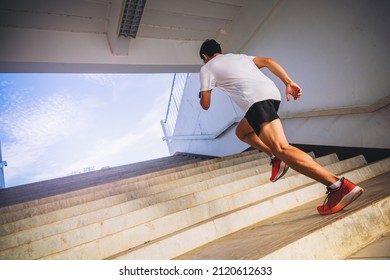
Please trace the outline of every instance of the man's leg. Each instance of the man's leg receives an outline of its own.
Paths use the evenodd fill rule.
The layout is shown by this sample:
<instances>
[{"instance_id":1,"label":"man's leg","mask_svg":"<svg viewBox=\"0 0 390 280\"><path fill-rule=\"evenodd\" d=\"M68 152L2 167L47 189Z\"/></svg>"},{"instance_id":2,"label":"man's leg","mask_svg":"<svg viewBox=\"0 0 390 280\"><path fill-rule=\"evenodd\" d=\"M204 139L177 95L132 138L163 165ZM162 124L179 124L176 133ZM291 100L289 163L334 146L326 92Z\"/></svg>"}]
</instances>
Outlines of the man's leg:
<instances>
[{"instance_id":1,"label":"man's leg","mask_svg":"<svg viewBox=\"0 0 390 280\"><path fill-rule=\"evenodd\" d=\"M264 123L262 125L260 136L264 143L269 146L275 155L295 170L327 186L327 197L322 205L318 206L317 210L319 213L324 215L336 213L344 208L359 197L363 192L362 188L344 178L339 179L336 175L326 169L317 163L308 155L302 151L292 146L287 142L280 119L277 119L273 121Z\"/></svg>"},{"instance_id":2,"label":"man's leg","mask_svg":"<svg viewBox=\"0 0 390 280\"><path fill-rule=\"evenodd\" d=\"M244 142L248 144L254 148L260 151L262 151L269 155L271 157L273 156L271 149L266 145L264 143L256 134L255 132L248 122L246 118L243 118L239 123L236 129L236 134L239 139Z\"/></svg>"},{"instance_id":3,"label":"man's leg","mask_svg":"<svg viewBox=\"0 0 390 280\"><path fill-rule=\"evenodd\" d=\"M282 161L274 156L272 152L268 146L264 144L264 143L256 134L254 130L247 120L248 119L244 118L237 127L236 132L237 137L242 141L250 145L258 150L262 151L269 155L271 159L270 165L272 166L270 181L275 182L278 180L288 171L289 167Z\"/></svg>"},{"instance_id":4,"label":"man's leg","mask_svg":"<svg viewBox=\"0 0 390 280\"><path fill-rule=\"evenodd\" d=\"M275 119L275 120L268 122L262 124L260 135L260 139L269 147L274 155L279 158L296 171L324 184L328 187L340 179L337 176L317 163L306 153L290 145L287 140L280 119Z\"/></svg>"}]
</instances>

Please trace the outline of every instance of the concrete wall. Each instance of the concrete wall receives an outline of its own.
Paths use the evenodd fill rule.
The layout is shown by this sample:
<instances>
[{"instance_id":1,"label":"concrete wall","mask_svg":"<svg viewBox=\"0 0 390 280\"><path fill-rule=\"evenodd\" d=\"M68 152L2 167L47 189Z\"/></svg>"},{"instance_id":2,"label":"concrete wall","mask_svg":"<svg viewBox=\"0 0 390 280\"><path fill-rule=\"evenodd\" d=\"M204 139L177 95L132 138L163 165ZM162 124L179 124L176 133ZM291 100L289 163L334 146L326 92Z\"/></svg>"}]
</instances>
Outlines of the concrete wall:
<instances>
[{"instance_id":1,"label":"concrete wall","mask_svg":"<svg viewBox=\"0 0 390 280\"><path fill-rule=\"evenodd\" d=\"M179 109L179 115L174 133L174 136L178 138L170 141L170 151L173 155L176 152L185 152L199 154L203 154L215 156L222 156L237 153L242 151L250 147L236 138L235 133L234 126L228 126L236 119L242 118L243 114L242 110L236 105L221 91L217 89L212 92L211 107L206 111L201 108L198 97L199 87L199 74L190 74ZM219 135L220 128L229 128L221 135ZM196 139L200 136L211 137L216 139Z\"/></svg>"},{"instance_id":2,"label":"concrete wall","mask_svg":"<svg viewBox=\"0 0 390 280\"><path fill-rule=\"evenodd\" d=\"M371 103L390 94L388 79L388 74L390 70L390 57L388 53L390 46L390 38L387 31L390 26L390 19L387 14L390 8L389 2L384 0L379 1L361 0L295 0L293 1L284 1L283 5L279 5L267 22L261 27L242 52L250 54L274 57L283 65L290 74L304 89L305 97L299 105L285 110L303 110L358 105Z\"/></svg>"},{"instance_id":3,"label":"concrete wall","mask_svg":"<svg viewBox=\"0 0 390 280\"><path fill-rule=\"evenodd\" d=\"M248 41L241 46L240 52L254 55L274 57L303 89L303 95L300 100L287 103L284 98L281 105L281 113L315 111L321 109L335 109L345 107L352 107L372 104L390 95L388 76L390 72L390 58L388 54L390 43L387 29L390 25L390 19L387 14L390 7L389 1L349 0L311 0L277 1L265 22L261 23ZM291 143L376 148L390 148L390 110L388 106L371 113L319 117L287 119L283 122L288 139ZM199 85L194 78L183 99L183 105L178 124L177 134L189 133L193 131L197 133L209 133L222 123L232 117L230 100L213 93L213 98L216 97L209 112L200 112L197 96ZM186 146L189 152L196 150L199 154L214 150L212 143L202 143L204 152L192 148L192 144L185 145L181 144L180 148ZM230 146L226 154L233 150L232 145L242 148L237 142L223 144L225 141L219 140L218 147ZM274 80L284 95L284 85L265 70ZM233 38L239 38L239 33L245 30L234 30ZM244 13L242 21L250 20ZM226 142L231 141L232 135L228 135Z\"/></svg>"},{"instance_id":4,"label":"concrete wall","mask_svg":"<svg viewBox=\"0 0 390 280\"><path fill-rule=\"evenodd\" d=\"M284 102L281 106L281 112L298 111L311 111L321 109L369 105L385 97L390 95L388 76L390 69L390 58L387 52L390 48L390 41L387 30L390 25L390 20L387 14L390 6L388 1L348 0L339 1L303 0L283 1L242 51L246 53L273 57L284 66L292 78L302 86L304 95L298 102ZM295 143L365 147L390 148L390 136L389 109L384 109L374 113L332 117L286 120L284 123L289 141ZM279 89L284 90L283 86L278 81Z\"/></svg>"}]
</instances>

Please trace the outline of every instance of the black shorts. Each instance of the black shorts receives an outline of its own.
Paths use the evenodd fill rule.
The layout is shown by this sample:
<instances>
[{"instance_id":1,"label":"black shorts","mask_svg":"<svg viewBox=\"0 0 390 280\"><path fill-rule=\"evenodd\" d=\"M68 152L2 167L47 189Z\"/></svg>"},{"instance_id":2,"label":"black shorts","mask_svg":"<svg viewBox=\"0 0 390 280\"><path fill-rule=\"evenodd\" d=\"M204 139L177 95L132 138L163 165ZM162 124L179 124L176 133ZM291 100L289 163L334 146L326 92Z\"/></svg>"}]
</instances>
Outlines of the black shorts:
<instances>
[{"instance_id":1,"label":"black shorts","mask_svg":"<svg viewBox=\"0 0 390 280\"><path fill-rule=\"evenodd\" d=\"M276 119L280 119L277 113L278 109L279 109L280 101L276 100L273 100L269 99L270 100L266 100L255 103L251 106L245 115L245 117L248 121L251 126L254 130L257 136L258 134L259 136L261 124L265 122L270 122Z\"/></svg>"}]
</instances>

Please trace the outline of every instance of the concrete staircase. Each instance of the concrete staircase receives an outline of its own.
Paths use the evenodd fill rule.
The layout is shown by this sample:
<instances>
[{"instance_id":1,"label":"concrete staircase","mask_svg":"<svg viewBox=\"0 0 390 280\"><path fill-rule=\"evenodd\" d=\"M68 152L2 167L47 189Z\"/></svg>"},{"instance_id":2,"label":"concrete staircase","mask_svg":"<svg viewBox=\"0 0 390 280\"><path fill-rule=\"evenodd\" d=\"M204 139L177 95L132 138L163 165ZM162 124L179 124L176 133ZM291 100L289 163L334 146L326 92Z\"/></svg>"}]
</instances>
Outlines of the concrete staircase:
<instances>
[{"instance_id":1,"label":"concrete staircase","mask_svg":"<svg viewBox=\"0 0 390 280\"><path fill-rule=\"evenodd\" d=\"M0 208L0 259L211 259L291 259L346 258L390 231L390 158L368 164L362 155L339 162L336 153L314 159L330 170L364 186L366 191L361 198L339 213L329 216L321 216L316 213L315 206L322 203L325 196L325 187L291 170L277 183L269 183L270 169L267 157L255 151L248 151L240 154L214 159L188 161L173 167L166 166L164 170L152 170L126 178L118 179L68 191L45 197L29 199L26 193L23 202L6 205ZM10 197L17 196L21 191L6 194ZM28 193L35 192L32 186ZM159 161L158 165L164 165L163 161Z\"/></svg>"},{"instance_id":2,"label":"concrete staircase","mask_svg":"<svg viewBox=\"0 0 390 280\"><path fill-rule=\"evenodd\" d=\"M176 154L173 156L167 157L114 167L112 168L108 167L100 170L44 181L19 186L6 189L0 189L0 208L6 206L21 203L32 200L46 197L98 185L105 183L113 182L128 178L155 172L177 167L190 163L192 163L211 157L186 154Z\"/></svg>"}]
</instances>

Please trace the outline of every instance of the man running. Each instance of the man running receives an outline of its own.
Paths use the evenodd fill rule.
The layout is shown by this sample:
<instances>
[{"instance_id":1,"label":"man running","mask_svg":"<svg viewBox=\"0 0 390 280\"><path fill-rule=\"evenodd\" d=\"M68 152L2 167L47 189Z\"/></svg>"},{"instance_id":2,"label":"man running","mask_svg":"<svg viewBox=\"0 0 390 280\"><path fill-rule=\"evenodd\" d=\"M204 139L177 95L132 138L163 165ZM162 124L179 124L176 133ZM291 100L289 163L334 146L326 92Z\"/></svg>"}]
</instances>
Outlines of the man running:
<instances>
[{"instance_id":1,"label":"man running","mask_svg":"<svg viewBox=\"0 0 390 280\"><path fill-rule=\"evenodd\" d=\"M223 54L219 43L214 40L205 40L200 49L200 57L205 62L200 71L200 81L201 85L200 98L200 103L203 109L207 110L211 104L211 91L216 87L220 88L246 113L244 118L239 123L236 129L236 134L239 139L253 147L268 154L271 158L272 171L270 181L275 182L285 174L289 167L325 185L327 189L327 197L322 205L317 207L319 214L332 214L341 210L361 195L363 189L344 178L340 178L317 163L307 154L288 143L279 117L277 113L281 99L281 94L273 81L263 74L259 69L266 67L286 85L286 97L288 102L293 97L295 101L302 96L302 89L293 81L279 64L271 58L249 56L242 54Z\"/></svg>"}]
</instances>

